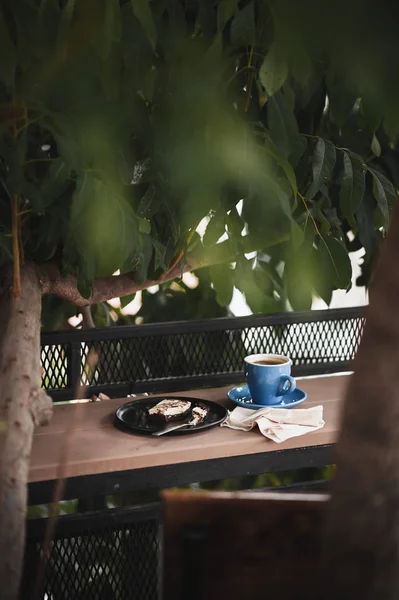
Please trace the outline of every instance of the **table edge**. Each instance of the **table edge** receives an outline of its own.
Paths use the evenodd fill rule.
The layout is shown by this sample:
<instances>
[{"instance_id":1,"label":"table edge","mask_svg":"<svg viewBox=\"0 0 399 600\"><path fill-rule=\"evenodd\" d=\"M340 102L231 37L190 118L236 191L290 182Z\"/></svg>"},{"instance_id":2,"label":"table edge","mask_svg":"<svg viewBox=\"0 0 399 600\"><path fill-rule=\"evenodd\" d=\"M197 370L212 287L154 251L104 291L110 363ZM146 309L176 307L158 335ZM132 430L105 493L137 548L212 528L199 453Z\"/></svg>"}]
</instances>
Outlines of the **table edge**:
<instances>
[{"instance_id":1,"label":"table edge","mask_svg":"<svg viewBox=\"0 0 399 600\"><path fill-rule=\"evenodd\" d=\"M251 454L209 459L133 469L72 477L66 480L62 496L64 500L76 498L80 498L134 491L140 489L162 488L188 484L199 481L206 481L288 470L315 467L321 467L333 463L333 450L335 443L281 449ZM56 479L32 482L28 483L28 505L33 505L47 503L52 501Z\"/></svg>"}]
</instances>

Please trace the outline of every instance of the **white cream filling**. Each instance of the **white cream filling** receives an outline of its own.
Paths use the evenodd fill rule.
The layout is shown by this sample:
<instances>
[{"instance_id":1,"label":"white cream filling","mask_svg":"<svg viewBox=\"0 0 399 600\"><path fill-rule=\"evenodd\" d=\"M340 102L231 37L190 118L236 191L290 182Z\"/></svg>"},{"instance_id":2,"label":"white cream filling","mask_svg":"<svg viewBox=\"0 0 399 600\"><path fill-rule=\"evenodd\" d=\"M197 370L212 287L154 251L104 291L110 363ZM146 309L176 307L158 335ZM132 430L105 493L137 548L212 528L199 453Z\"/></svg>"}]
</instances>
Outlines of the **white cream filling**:
<instances>
[{"instance_id":1,"label":"white cream filling","mask_svg":"<svg viewBox=\"0 0 399 600\"><path fill-rule=\"evenodd\" d=\"M149 414L158 414L158 413L170 416L176 415L186 411L190 408L190 403L177 400L176 401L170 400L164 400L159 403L155 406L149 410Z\"/></svg>"},{"instance_id":2,"label":"white cream filling","mask_svg":"<svg viewBox=\"0 0 399 600\"><path fill-rule=\"evenodd\" d=\"M209 410L196 406L198 407L194 407L192 411L193 419L194 420L196 424L201 422L205 420L207 413L208 415Z\"/></svg>"}]
</instances>

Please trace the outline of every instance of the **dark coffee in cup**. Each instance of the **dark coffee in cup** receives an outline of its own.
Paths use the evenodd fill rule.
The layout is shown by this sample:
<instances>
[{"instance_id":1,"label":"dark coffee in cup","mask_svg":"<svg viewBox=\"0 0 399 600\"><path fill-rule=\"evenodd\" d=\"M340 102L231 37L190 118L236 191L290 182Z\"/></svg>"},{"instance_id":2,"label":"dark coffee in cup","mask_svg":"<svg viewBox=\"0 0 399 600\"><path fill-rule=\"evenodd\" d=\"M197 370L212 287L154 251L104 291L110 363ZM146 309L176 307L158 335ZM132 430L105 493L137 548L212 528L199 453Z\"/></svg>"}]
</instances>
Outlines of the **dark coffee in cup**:
<instances>
[{"instance_id":1,"label":"dark coffee in cup","mask_svg":"<svg viewBox=\"0 0 399 600\"><path fill-rule=\"evenodd\" d=\"M264 365L274 365L283 364L287 362L288 361L284 358L272 357L267 357L269 358L260 359L253 362L253 364Z\"/></svg>"}]
</instances>

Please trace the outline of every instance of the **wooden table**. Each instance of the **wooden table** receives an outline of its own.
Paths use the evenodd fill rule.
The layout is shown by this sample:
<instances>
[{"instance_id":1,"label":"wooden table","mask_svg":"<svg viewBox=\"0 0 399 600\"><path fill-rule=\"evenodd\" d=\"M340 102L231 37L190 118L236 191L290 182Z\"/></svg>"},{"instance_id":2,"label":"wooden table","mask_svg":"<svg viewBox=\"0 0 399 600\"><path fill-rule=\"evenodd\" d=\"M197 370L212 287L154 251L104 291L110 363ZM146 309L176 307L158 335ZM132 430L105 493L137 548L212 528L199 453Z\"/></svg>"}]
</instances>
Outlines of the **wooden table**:
<instances>
[{"instance_id":1,"label":"wooden table","mask_svg":"<svg viewBox=\"0 0 399 600\"><path fill-rule=\"evenodd\" d=\"M47 502L51 500L62 448L62 441L68 428L68 423L75 411L76 424L69 443L69 451L64 498L83 497L153 487L163 487L185 483L315 466L321 466L333 462L332 447L337 438L341 401L349 376L341 375L303 379L299 380L299 386L307 392L308 397L302 408L320 404L324 406L325 428L309 434L291 439L280 445L266 439L256 430L249 432L236 431L228 428L215 427L206 432L184 436L165 436L160 438L134 435L116 429L113 424L114 411L127 399L116 399L93 403L56 406L51 424L37 429L34 436L29 477L29 504ZM205 398L219 402L232 409L234 405L226 398L227 388L216 388L176 393L172 395Z\"/></svg>"}]
</instances>

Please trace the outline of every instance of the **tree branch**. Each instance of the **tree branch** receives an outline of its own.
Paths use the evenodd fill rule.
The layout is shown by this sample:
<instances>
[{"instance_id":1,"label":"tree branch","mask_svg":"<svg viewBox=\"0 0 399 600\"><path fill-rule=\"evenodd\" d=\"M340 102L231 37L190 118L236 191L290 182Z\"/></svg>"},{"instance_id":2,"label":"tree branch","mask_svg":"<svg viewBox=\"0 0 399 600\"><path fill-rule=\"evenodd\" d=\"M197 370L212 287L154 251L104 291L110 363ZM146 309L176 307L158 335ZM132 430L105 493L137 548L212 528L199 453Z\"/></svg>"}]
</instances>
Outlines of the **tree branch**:
<instances>
[{"instance_id":1,"label":"tree branch","mask_svg":"<svg viewBox=\"0 0 399 600\"><path fill-rule=\"evenodd\" d=\"M88 298L84 298L80 293L77 286L77 279L73 274L62 277L57 266L52 264L47 264L39 267L39 275L43 294L53 294L79 307L84 307L103 302L116 297L122 297L180 277L186 272L190 272L201 268L236 260L236 255L229 239L209 248L201 246L199 250L195 249L171 269L156 280L149 280L141 284L136 283L133 273L95 279L92 292ZM274 234L266 240L255 236L249 235L242 238L240 253L246 254L251 252L269 248L287 240L289 236L287 232Z\"/></svg>"},{"instance_id":2,"label":"tree branch","mask_svg":"<svg viewBox=\"0 0 399 600\"><path fill-rule=\"evenodd\" d=\"M52 415L53 407L53 402L51 398L43 389L39 388L40 389L34 389L31 394L31 413L34 425L37 426L41 426L49 424Z\"/></svg>"},{"instance_id":3,"label":"tree branch","mask_svg":"<svg viewBox=\"0 0 399 600\"><path fill-rule=\"evenodd\" d=\"M94 320L93 319L90 306L85 306L81 308L82 320L82 325L84 329L90 329L95 328Z\"/></svg>"}]
</instances>

